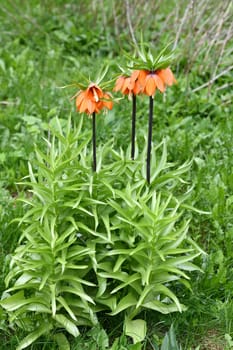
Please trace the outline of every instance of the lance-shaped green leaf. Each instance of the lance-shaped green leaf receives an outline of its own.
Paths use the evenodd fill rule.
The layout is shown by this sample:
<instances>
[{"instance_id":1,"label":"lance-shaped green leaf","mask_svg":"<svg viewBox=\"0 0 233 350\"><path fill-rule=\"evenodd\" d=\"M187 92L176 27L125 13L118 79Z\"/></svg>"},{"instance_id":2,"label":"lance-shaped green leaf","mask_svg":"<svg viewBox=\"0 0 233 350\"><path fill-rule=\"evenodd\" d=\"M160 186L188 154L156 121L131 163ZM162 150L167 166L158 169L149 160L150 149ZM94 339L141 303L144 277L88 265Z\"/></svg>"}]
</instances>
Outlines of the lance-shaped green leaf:
<instances>
[{"instance_id":1,"label":"lance-shaped green leaf","mask_svg":"<svg viewBox=\"0 0 233 350\"><path fill-rule=\"evenodd\" d=\"M53 327L52 324L46 324L42 325L33 332L28 335L28 336L23 339L17 347L16 350L20 350L24 349L30 345L42 335L48 333L52 328Z\"/></svg>"},{"instance_id":2,"label":"lance-shaped green leaf","mask_svg":"<svg viewBox=\"0 0 233 350\"><path fill-rule=\"evenodd\" d=\"M54 317L55 320L67 330L67 332L71 334L75 337L79 336L80 333L78 328L75 324L75 323L70 320L65 316L62 314L56 314Z\"/></svg>"}]
</instances>

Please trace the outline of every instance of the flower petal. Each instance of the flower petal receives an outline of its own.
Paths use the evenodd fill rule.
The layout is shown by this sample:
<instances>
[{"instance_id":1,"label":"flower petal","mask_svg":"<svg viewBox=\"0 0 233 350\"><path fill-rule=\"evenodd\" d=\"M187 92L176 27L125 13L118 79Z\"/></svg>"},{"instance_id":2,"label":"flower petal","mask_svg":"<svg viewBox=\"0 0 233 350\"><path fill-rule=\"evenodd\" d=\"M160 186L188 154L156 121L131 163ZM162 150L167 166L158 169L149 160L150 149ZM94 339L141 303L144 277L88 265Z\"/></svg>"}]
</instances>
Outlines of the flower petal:
<instances>
[{"instance_id":1,"label":"flower petal","mask_svg":"<svg viewBox=\"0 0 233 350\"><path fill-rule=\"evenodd\" d=\"M123 94L128 94L130 91L131 80L130 77L127 77L127 79L126 77L122 88L121 91Z\"/></svg>"},{"instance_id":2,"label":"flower petal","mask_svg":"<svg viewBox=\"0 0 233 350\"><path fill-rule=\"evenodd\" d=\"M110 97L106 92L103 97L104 98L103 102L103 106L109 109L110 111L113 107L113 102L114 101L110 100Z\"/></svg>"},{"instance_id":3,"label":"flower petal","mask_svg":"<svg viewBox=\"0 0 233 350\"><path fill-rule=\"evenodd\" d=\"M147 76L149 75L149 71L143 70L141 70L139 71L138 80L142 87L143 85L144 87L146 80Z\"/></svg>"},{"instance_id":4,"label":"flower petal","mask_svg":"<svg viewBox=\"0 0 233 350\"><path fill-rule=\"evenodd\" d=\"M103 107L103 101L98 101L95 105L95 112L98 113L100 112Z\"/></svg>"},{"instance_id":5,"label":"flower petal","mask_svg":"<svg viewBox=\"0 0 233 350\"><path fill-rule=\"evenodd\" d=\"M116 81L115 86L113 90L113 91L117 91L116 92L121 90L124 84L126 78L124 76L120 76Z\"/></svg>"},{"instance_id":6,"label":"flower petal","mask_svg":"<svg viewBox=\"0 0 233 350\"><path fill-rule=\"evenodd\" d=\"M140 70L136 70L134 71L133 71L131 75L131 79L132 81L136 81L137 80L140 73Z\"/></svg>"},{"instance_id":7,"label":"flower petal","mask_svg":"<svg viewBox=\"0 0 233 350\"><path fill-rule=\"evenodd\" d=\"M87 103L87 108L89 113L91 114L95 111L96 105L96 103L90 100L88 100Z\"/></svg>"},{"instance_id":8,"label":"flower petal","mask_svg":"<svg viewBox=\"0 0 233 350\"><path fill-rule=\"evenodd\" d=\"M82 90L78 95L76 99L76 106L78 109L80 105L85 97L85 94Z\"/></svg>"},{"instance_id":9,"label":"flower petal","mask_svg":"<svg viewBox=\"0 0 233 350\"><path fill-rule=\"evenodd\" d=\"M135 95L139 94L142 90L142 87L138 80L136 80L134 86L133 90L132 91L134 95Z\"/></svg>"},{"instance_id":10,"label":"flower petal","mask_svg":"<svg viewBox=\"0 0 233 350\"><path fill-rule=\"evenodd\" d=\"M103 97L103 93L102 89L98 88L100 87L97 87L93 88L93 93L95 97L96 95L98 99L102 98Z\"/></svg>"},{"instance_id":11,"label":"flower petal","mask_svg":"<svg viewBox=\"0 0 233 350\"><path fill-rule=\"evenodd\" d=\"M157 88L163 93L165 90L165 86L163 81L157 74L153 74L153 77L155 81Z\"/></svg>"},{"instance_id":12,"label":"flower petal","mask_svg":"<svg viewBox=\"0 0 233 350\"><path fill-rule=\"evenodd\" d=\"M87 108L88 108L87 103L88 103L88 99L83 99L83 100L78 109L80 112L81 113L86 112Z\"/></svg>"},{"instance_id":13,"label":"flower petal","mask_svg":"<svg viewBox=\"0 0 233 350\"><path fill-rule=\"evenodd\" d=\"M163 81L166 85L170 86L174 83L176 83L176 80L170 68L169 67L165 69L163 69L158 71L157 74Z\"/></svg>"},{"instance_id":14,"label":"flower petal","mask_svg":"<svg viewBox=\"0 0 233 350\"><path fill-rule=\"evenodd\" d=\"M86 92L89 96L90 93L92 97L93 96L94 101L96 101L96 102L103 96L103 92L101 88L97 85L93 83L91 83L86 90Z\"/></svg>"},{"instance_id":15,"label":"flower petal","mask_svg":"<svg viewBox=\"0 0 233 350\"><path fill-rule=\"evenodd\" d=\"M92 90L90 89L86 89L85 92L85 99L90 100L94 102L95 102L95 98Z\"/></svg>"},{"instance_id":16,"label":"flower petal","mask_svg":"<svg viewBox=\"0 0 233 350\"><path fill-rule=\"evenodd\" d=\"M155 95L154 94L156 90L156 83L152 75L151 74L147 76L144 87L143 92L149 96Z\"/></svg>"}]
</instances>

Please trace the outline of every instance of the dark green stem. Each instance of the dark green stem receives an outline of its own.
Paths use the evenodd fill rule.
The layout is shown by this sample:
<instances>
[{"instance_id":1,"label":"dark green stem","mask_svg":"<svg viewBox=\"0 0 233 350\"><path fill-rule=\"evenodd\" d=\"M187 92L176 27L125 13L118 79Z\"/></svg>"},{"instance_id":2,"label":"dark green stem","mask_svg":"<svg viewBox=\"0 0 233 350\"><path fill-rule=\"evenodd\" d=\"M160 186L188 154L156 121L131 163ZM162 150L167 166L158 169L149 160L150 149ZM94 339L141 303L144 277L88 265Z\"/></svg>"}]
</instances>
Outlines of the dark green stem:
<instances>
[{"instance_id":1,"label":"dark green stem","mask_svg":"<svg viewBox=\"0 0 233 350\"><path fill-rule=\"evenodd\" d=\"M149 115L148 132L148 137L147 154L147 181L149 185L150 183L150 169L151 153L152 135L153 117L153 104L154 100L152 96L150 96L149 105Z\"/></svg>"},{"instance_id":2,"label":"dark green stem","mask_svg":"<svg viewBox=\"0 0 233 350\"><path fill-rule=\"evenodd\" d=\"M135 143L136 125L136 95L133 94L132 97L132 126L131 143L131 159L134 160L135 154Z\"/></svg>"},{"instance_id":3,"label":"dark green stem","mask_svg":"<svg viewBox=\"0 0 233 350\"><path fill-rule=\"evenodd\" d=\"M93 153L93 171L96 172L96 117L95 112L93 112L92 117L92 137Z\"/></svg>"}]
</instances>

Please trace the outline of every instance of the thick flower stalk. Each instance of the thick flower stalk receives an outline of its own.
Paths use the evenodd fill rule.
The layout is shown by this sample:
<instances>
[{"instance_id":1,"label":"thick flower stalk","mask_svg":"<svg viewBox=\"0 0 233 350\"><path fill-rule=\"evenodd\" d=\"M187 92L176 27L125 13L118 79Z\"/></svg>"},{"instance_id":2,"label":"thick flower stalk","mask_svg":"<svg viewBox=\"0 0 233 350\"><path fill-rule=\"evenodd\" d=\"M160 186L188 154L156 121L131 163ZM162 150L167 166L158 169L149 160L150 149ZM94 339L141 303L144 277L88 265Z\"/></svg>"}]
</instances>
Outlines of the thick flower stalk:
<instances>
[{"instance_id":1,"label":"thick flower stalk","mask_svg":"<svg viewBox=\"0 0 233 350\"><path fill-rule=\"evenodd\" d=\"M114 91L118 92L119 91L123 94L132 97L132 117L131 138L131 159L134 160L135 154L135 148L136 128L136 95L140 93L141 91L141 86L137 77L131 76L125 76L121 75L116 81L115 88L114 86Z\"/></svg>"},{"instance_id":2,"label":"thick flower stalk","mask_svg":"<svg viewBox=\"0 0 233 350\"><path fill-rule=\"evenodd\" d=\"M154 70L137 70L132 73L133 77L138 80L141 89L140 92L149 96L149 111L148 132L148 136L147 157L146 176L148 184L150 184L150 165L151 155L152 133L153 124L154 96L157 89L162 93L165 93L166 86L170 86L177 81L176 80L170 68L168 67L164 69Z\"/></svg>"},{"instance_id":3,"label":"thick flower stalk","mask_svg":"<svg viewBox=\"0 0 233 350\"><path fill-rule=\"evenodd\" d=\"M107 109L111 110L113 106L113 102L112 102L110 94L103 91L98 85L94 83L90 83L86 90L81 90L75 95L76 99L76 106L77 110L81 113L85 113L92 116L92 134L93 156L93 171L96 172L96 118L96 114L100 112L103 109Z\"/></svg>"}]
</instances>

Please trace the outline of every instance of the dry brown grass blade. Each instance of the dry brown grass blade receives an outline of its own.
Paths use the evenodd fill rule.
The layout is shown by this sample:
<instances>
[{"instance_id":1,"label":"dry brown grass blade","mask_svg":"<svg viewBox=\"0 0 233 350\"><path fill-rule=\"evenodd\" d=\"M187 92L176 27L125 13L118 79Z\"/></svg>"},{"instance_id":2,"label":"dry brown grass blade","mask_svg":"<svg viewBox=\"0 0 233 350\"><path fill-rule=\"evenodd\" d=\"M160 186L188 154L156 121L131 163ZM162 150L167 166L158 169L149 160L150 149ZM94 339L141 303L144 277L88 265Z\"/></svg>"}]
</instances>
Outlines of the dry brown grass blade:
<instances>
[{"instance_id":1,"label":"dry brown grass blade","mask_svg":"<svg viewBox=\"0 0 233 350\"><path fill-rule=\"evenodd\" d=\"M125 0L126 15L128 27L129 27L129 31L133 42L136 48L138 48L138 45L134 31L131 20L131 9L129 3L129 1L127 0Z\"/></svg>"},{"instance_id":2,"label":"dry brown grass blade","mask_svg":"<svg viewBox=\"0 0 233 350\"><path fill-rule=\"evenodd\" d=\"M183 28L185 24L190 17L190 12L192 11L194 3L194 0L190 0L186 8L182 18L180 22L179 28L178 28L175 39L173 47L173 49L177 49L176 48L180 39L180 37L182 33Z\"/></svg>"},{"instance_id":3,"label":"dry brown grass blade","mask_svg":"<svg viewBox=\"0 0 233 350\"><path fill-rule=\"evenodd\" d=\"M192 90L192 92L196 92L204 88L210 86L208 85L212 84L218 79L222 76L225 75L232 70L233 70L233 65L229 67L223 71L216 75L210 80L198 87Z\"/></svg>"}]
</instances>

